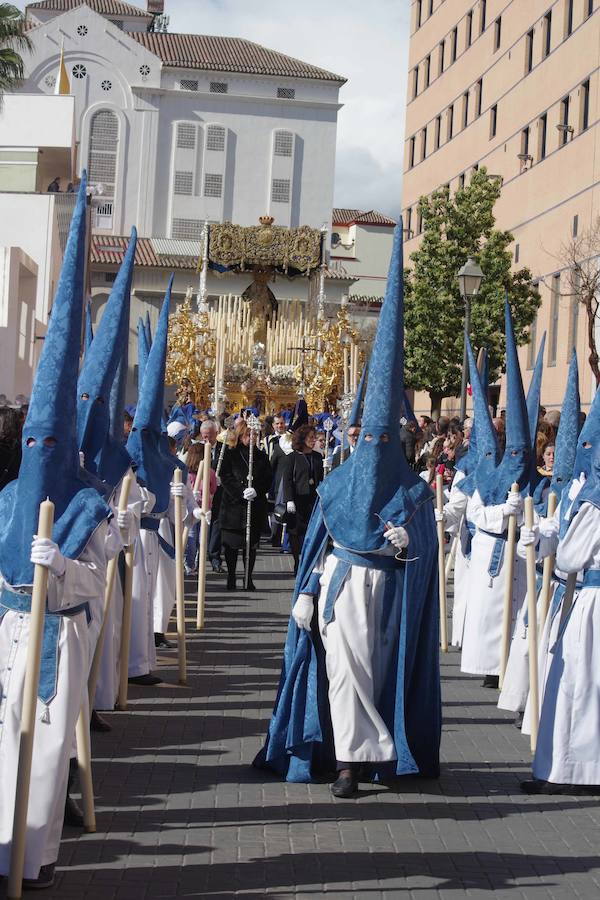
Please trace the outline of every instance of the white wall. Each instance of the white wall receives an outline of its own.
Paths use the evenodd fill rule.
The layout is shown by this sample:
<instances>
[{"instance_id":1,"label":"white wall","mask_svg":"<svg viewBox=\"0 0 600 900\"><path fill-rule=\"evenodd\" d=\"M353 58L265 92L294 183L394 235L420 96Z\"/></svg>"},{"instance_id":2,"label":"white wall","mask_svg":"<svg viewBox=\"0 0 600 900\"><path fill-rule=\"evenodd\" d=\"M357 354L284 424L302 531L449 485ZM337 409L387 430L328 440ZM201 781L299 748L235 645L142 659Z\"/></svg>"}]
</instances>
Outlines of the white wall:
<instances>
[{"instance_id":1,"label":"white wall","mask_svg":"<svg viewBox=\"0 0 600 900\"><path fill-rule=\"evenodd\" d=\"M384 297L387 275L393 242L393 228L356 224L347 229L342 226L333 226L333 231L338 233L344 243L351 246L346 250L341 244L331 250L332 263L339 261L349 275L359 279L350 289L350 295Z\"/></svg>"},{"instance_id":2,"label":"white wall","mask_svg":"<svg viewBox=\"0 0 600 900\"><path fill-rule=\"evenodd\" d=\"M35 342L36 323L35 312L38 267L34 261L19 248L3 246L0 239L0 356L2 363L0 370L0 393L4 393L10 402L19 394L30 397L34 368L37 358L37 350Z\"/></svg>"},{"instance_id":3,"label":"white wall","mask_svg":"<svg viewBox=\"0 0 600 900\"><path fill-rule=\"evenodd\" d=\"M5 94L0 112L0 147L37 148L58 148L71 149L74 145L74 129L75 101L72 96L44 96L33 94L26 95L21 94Z\"/></svg>"}]
</instances>

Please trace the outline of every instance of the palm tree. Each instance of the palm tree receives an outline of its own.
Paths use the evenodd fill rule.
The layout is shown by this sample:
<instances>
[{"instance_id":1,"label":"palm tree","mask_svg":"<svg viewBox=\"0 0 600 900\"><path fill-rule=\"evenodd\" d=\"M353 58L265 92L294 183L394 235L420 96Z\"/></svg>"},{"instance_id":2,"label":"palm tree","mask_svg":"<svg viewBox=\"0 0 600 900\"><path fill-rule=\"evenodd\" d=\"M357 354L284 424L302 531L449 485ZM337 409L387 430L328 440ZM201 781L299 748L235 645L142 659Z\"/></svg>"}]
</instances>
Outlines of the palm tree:
<instances>
[{"instance_id":1,"label":"palm tree","mask_svg":"<svg viewBox=\"0 0 600 900\"><path fill-rule=\"evenodd\" d=\"M4 93L15 90L24 77L24 63L19 51L32 51L32 44L25 32L25 18L19 9L11 3L0 2L0 106Z\"/></svg>"}]
</instances>

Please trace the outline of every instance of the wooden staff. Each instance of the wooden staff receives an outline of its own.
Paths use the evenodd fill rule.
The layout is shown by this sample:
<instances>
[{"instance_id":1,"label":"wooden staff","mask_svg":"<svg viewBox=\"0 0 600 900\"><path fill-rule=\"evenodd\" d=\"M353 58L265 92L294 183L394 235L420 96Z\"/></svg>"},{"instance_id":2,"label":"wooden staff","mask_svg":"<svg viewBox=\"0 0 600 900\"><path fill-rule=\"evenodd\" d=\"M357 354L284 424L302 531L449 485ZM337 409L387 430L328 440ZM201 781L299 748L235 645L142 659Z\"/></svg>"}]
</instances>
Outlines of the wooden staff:
<instances>
[{"instance_id":1,"label":"wooden staff","mask_svg":"<svg viewBox=\"0 0 600 900\"><path fill-rule=\"evenodd\" d=\"M84 828L86 833L96 833L96 825L94 801L94 794L91 765L90 717L90 708L85 694L76 726L76 739L78 771L81 789L83 810Z\"/></svg>"},{"instance_id":2,"label":"wooden staff","mask_svg":"<svg viewBox=\"0 0 600 900\"><path fill-rule=\"evenodd\" d=\"M530 712L531 726L530 737L531 751L535 753L538 732L539 716L538 649L537 612L536 557L535 545L531 544L526 549L527 579L528 641L529 664L530 702ZM534 502L532 497L526 497L524 506L525 524L527 528L533 529L534 523Z\"/></svg>"},{"instance_id":3,"label":"wooden staff","mask_svg":"<svg viewBox=\"0 0 600 900\"><path fill-rule=\"evenodd\" d=\"M96 646L88 680L88 697L90 710L93 709L94 700L106 633L114 591L114 583L118 571L119 553L108 562L105 590L102 623ZM134 480L132 473L128 473L122 482L118 508L119 512L127 511L130 491ZM120 537L124 537L123 532Z\"/></svg>"},{"instance_id":4,"label":"wooden staff","mask_svg":"<svg viewBox=\"0 0 600 900\"><path fill-rule=\"evenodd\" d=\"M543 631L548 613L549 607L552 576L555 563L555 553L544 559L542 583L540 594L540 618L539 627L540 633ZM555 492L551 491L548 496L547 517L552 518L555 513L558 499Z\"/></svg>"},{"instance_id":5,"label":"wooden staff","mask_svg":"<svg viewBox=\"0 0 600 900\"><path fill-rule=\"evenodd\" d=\"M442 652L448 652L447 621L447 604L446 589L445 566L445 544L444 521L437 522L438 540L438 572L439 592L440 614L440 641ZM443 514L444 501L443 490L443 477L439 472L436 476L436 503L438 513Z\"/></svg>"},{"instance_id":6,"label":"wooden staff","mask_svg":"<svg viewBox=\"0 0 600 900\"><path fill-rule=\"evenodd\" d=\"M505 568L506 574L504 598L501 645L499 687L502 688L510 649L512 614L512 600L516 542L516 515L510 515L508 523L508 533L505 550ZM511 485L511 493L517 493L520 487L516 482Z\"/></svg>"},{"instance_id":7,"label":"wooden staff","mask_svg":"<svg viewBox=\"0 0 600 900\"><path fill-rule=\"evenodd\" d=\"M184 573L183 522L183 496L174 496L175 559L176 575L175 581L176 595L177 634L179 684L185 685L187 680L186 640L185 629L185 596ZM173 480L174 485L183 484L183 472L178 466L174 471Z\"/></svg>"},{"instance_id":8,"label":"wooden staff","mask_svg":"<svg viewBox=\"0 0 600 900\"><path fill-rule=\"evenodd\" d=\"M197 601L197 617L196 626L198 630L204 628L205 606L207 551L209 527L206 516L210 506L210 482L211 460L211 445L207 440L204 445L204 453L202 473L202 510L204 514L201 519L200 528Z\"/></svg>"},{"instance_id":9,"label":"wooden staff","mask_svg":"<svg viewBox=\"0 0 600 900\"><path fill-rule=\"evenodd\" d=\"M34 570L29 633L20 730L19 749L8 888L7 896L16 900L21 897L24 866L27 826L27 815L30 787L35 725L40 672L43 632L49 573L46 567L36 564ZM40 506L37 533L38 538L51 538L54 516L54 504L47 499Z\"/></svg>"},{"instance_id":10,"label":"wooden staff","mask_svg":"<svg viewBox=\"0 0 600 900\"><path fill-rule=\"evenodd\" d=\"M131 634L133 573L134 565L134 544L129 544L125 549L125 573L123 589L123 605L121 637L119 681L119 687L117 703L117 708L123 711L127 710L128 690L128 671Z\"/></svg>"}]
</instances>

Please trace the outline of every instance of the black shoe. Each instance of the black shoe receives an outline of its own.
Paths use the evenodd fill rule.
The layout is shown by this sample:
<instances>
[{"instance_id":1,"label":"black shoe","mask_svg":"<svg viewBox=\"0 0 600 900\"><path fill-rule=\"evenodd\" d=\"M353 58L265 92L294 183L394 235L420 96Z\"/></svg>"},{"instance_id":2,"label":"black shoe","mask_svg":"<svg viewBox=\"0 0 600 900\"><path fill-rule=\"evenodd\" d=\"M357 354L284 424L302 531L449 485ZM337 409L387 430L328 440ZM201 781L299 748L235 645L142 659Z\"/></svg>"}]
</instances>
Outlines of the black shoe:
<instances>
[{"instance_id":1,"label":"black shoe","mask_svg":"<svg viewBox=\"0 0 600 900\"><path fill-rule=\"evenodd\" d=\"M355 796L358 788L358 784L356 775L351 769L342 769L339 773L338 779L332 784L330 789L333 796L340 798L351 798Z\"/></svg>"},{"instance_id":2,"label":"black shoe","mask_svg":"<svg viewBox=\"0 0 600 900\"><path fill-rule=\"evenodd\" d=\"M42 866L37 879L31 879L23 878L22 883L22 888L24 891L31 890L39 890L46 889L53 886L55 878L55 863Z\"/></svg>"},{"instance_id":3,"label":"black shoe","mask_svg":"<svg viewBox=\"0 0 600 900\"><path fill-rule=\"evenodd\" d=\"M212 569L213 573L218 574L224 574L225 570L220 562L218 563L214 563L213 561L212 565Z\"/></svg>"},{"instance_id":4,"label":"black shoe","mask_svg":"<svg viewBox=\"0 0 600 900\"><path fill-rule=\"evenodd\" d=\"M228 576L227 580L227 584L226 586L228 591L232 591L236 590L236 576Z\"/></svg>"},{"instance_id":5,"label":"black shoe","mask_svg":"<svg viewBox=\"0 0 600 900\"><path fill-rule=\"evenodd\" d=\"M102 718L96 710L93 710L91 714L90 723L90 729L92 732L105 733L112 731L112 727L106 720Z\"/></svg>"},{"instance_id":6,"label":"black shoe","mask_svg":"<svg viewBox=\"0 0 600 900\"><path fill-rule=\"evenodd\" d=\"M149 673L149 674L142 675L128 678L129 685L130 684L145 686L154 686L162 683L162 679Z\"/></svg>"},{"instance_id":7,"label":"black shoe","mask_svg":"<svg viewBox=\"0 0 600 900\"><path fill-rule=\"evenodd\" d=\"M518 712L515 718L514 725L516 729L522 730L523 723L524 719L524 712L522 712L524 711Z\"/></svg>"},{"instance_id":8,"label":"black shoe","mask_svg":"<svg viewBox=\"0 0 600 900\"><path fill-rule=\"evenodd\" d=\"M600 792L600 787L591 785L576 785L572 784L556 783L534 778L521 783L520 787L524 793L532 795L562 795L573 796L590 795L597 796Z\"/></svg>"},{"instance_id":9,"label":"black shoe","mask_svg":"<svg viewBox=\"0 0 600 900\"><path fill-rule=\"evenodd\" d=\"M256 587L251 578L248 582L248 588L247 586L246 590L251 591L255 591L256 589Z\"/></svg>"},{"instance_id":10,"label":"black shoe","mask_svg":"<svg viewBox=\"0 0 600 900\"><path fill-rule=\"evenodd\" d=\"M154 633L155 648L172 649L175 645L165 637L164 633Z\"/></svg>"},{"instance_id":11,"label":"black shoe","mask_svg":"<svg viewBox=\"0 0 600 900\"><path fill-rule=\"evenodd\" d=\"M499 689L499 676L495 675L485 675L482 683L482 687L493 689Z\"/></svg>"},{"instance_id":12,"label":"black shoe","mask_svg":"<svg viewBox=\"0 0 600 900\"><path fill-rule=\"evenodd\" d=\"M84 819L82 810L74 799L67 793L65 804L64 817L64 825L69 827L80 828L84 828Z\"/></svg>"}]
</instances>

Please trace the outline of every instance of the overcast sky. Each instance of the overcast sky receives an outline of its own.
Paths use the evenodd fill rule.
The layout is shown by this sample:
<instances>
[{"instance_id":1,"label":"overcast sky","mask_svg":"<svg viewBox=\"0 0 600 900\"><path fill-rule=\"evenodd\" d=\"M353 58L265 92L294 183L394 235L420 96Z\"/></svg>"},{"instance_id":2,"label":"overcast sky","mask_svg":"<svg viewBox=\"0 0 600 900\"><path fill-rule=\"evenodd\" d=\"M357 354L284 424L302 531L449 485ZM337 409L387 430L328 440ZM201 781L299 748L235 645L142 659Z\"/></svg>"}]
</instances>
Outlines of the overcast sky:
<instances>
[{"instance_id":1,"label":"overcast sky","mask_svg":"<svg viewBox=\"0 0 600 900\"><path fill-rule=\"evenodd\" d=\"M170 18L170 30L244 37L340 74L349 80L341 91L341 101L344 105L339 114L335 205L378 210L397 217L400 210L405 98L410 0L344 0L338 3L327 0L173 0L166 0L166 11ZM144 0L132 0L136 5L145 6Z\"/></svg>"}]
</instances>

